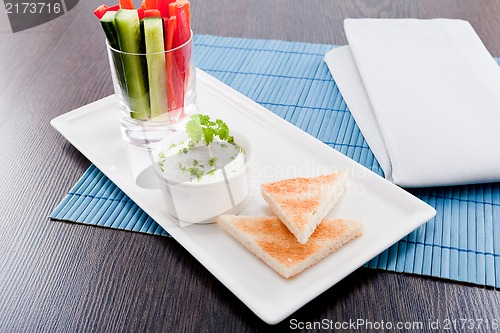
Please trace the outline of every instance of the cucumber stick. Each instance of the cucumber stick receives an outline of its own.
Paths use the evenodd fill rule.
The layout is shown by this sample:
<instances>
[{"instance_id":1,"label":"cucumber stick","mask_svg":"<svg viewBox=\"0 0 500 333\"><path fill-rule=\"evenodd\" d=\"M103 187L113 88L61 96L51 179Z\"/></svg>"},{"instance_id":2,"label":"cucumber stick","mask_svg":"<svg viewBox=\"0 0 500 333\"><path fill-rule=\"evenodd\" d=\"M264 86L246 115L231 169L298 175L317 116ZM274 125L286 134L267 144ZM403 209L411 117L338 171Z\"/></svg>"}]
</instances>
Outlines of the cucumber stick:
<instances>
[{"instance_id":1,"label":"cucumber stick","mask_svg":"<svg viewBox=\"0 0 500 333\"><path fill-rule=\"evenodd\" d=\"M146 60L144 56L134 55L127 53L142 53L142 40L138 15L136 10L119 9L115 16L115 22L118 34L118 38L120 49L122 52L123 72L127 88L128 99L131 110L131 117L135 119L144 120L149 119L150 113L149 91Z\"/></svg>"},{"instance_id":2,"label":"cucumber stick","mask_svg":"<svg viewBox=\"0 0 500 333\"><path fill-rule=\"evenodd\" d=\"M117 11L107 11L100 20L101 25L106 36L107 41L110 47L116 50L119 50L119 46L118 35L115 22L115 18ZM125 98L127 98L126 91L126 84L123 70L123 66L121 53L112 51L110 51L113 64L112 65L116 74L117 80L122 92L125 92Z\"/></svg>"},{"instance_id":3,"label":"cucumber stick","mask_svg":"<svg viewBox=\"0 0 500 333\"><path fill-rule=\"evenodd\" d=\"M115 22L116 11L109 11L104 14L104 15L100 20L101 25L103 29L109 44L113 49L119 50L119 45L116 27Z\"/></svg>"},{"instance_id":4,"label":"cucumber stick","mask_svg":"<svg viewBox=\"0 0 500 333\"><path fill-rule=\"evenodd\" d=\"M148 75L151 113L151 118L157 117L163 115L162 119L168 116L167 78L166 67L166 60L164 52L164 44L163 19L159 17L149 17L143 19L145 40L147 59Z\"/></svg>"}]
</instances>

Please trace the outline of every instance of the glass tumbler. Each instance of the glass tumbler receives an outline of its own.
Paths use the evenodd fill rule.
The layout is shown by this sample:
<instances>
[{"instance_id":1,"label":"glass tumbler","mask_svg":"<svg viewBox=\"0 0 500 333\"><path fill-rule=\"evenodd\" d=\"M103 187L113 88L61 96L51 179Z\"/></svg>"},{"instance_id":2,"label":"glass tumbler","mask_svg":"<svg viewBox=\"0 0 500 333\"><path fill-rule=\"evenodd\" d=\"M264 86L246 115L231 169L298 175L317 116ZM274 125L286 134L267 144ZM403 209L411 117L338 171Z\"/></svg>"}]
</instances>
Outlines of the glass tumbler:
<instances>
[{"instance_id":1,"label":"glass tumbler","mask_svg":"<svg viewBox=\"0 0 500 333\"><path fill-rule=\"evenodd\" d=\"M150 149L155 143L184 126L190 115L196 113L196 68L193 56L193 31L188 41L176 48L157 53L146 53L140 54L123 52L113 48L106 42L115 95L118 102L120 129L123 140L129 144L141 148Z\"/></svg>"}]
</instances>

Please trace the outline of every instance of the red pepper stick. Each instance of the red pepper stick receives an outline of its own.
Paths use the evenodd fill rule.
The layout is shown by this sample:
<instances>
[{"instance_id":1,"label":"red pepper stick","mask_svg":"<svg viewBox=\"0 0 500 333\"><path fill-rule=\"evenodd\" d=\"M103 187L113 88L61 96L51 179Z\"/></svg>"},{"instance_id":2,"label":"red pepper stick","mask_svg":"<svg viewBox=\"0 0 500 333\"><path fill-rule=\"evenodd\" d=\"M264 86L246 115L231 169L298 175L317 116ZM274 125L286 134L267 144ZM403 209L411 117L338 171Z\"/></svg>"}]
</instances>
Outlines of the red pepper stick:
<instances>
[{"instance_id":1,"label":"red pepper stick","mask_svg":"<svg viewBox=\"0 0 500 333\"><path fill-rule=\"evenodd\" d=\"M173 33L176 29L176 17L164 17L164 24L165 38L164 36L165 44L165 50L169 50L173 48Z\"/></svg>"},{"instance_id":2,"label":"red pepper stick","mask_svg":"<svg viewBox=\"0 0 500 333\"><path fill-rule=\"evenodd\" d=\"M191 36L191 30L190 23L191 25L190 10L190 2L187 0L176 0L177 7L177 11L179 16L184 17L182 12L186 12L187 21L182 25L183 29L181 38L181 42L187 42ZM189 64L191 59L192 45L187 45L185 49L184 55L185 59L185 76L184 74L185 82L186 87L189 81L190 72L190 68Z\"/></svg>"},{"instance_id":3,"label":"red pepper stick","mask_svg":"<svg viewBox=\"0 0 500 333\"><path fill-rule=\"evenodd\" d=\"M142 20L144 18L144 14L145 10L141 7L142 8L138 8L137 11L139 20Z\"/></svg>"},{"instance_id":4,"label":"red pepper stick","mask_svg":"<svg viewBox=\"0 0 500 333\"><path fill-rule=\"evenodd\" d=\"M184 5L177 7L178 19L178 28L179 40L180 44L184 44L188 42L191 37L191 33L188 15L188 11ZM183 48L179 58L180 66L182 69L183 79L186 80L187 76L187 70L189 67L192 49L192 45L187 45L183 47Z\"/></svg>"},{"instance_id":5,"label":"red pepper stick","mask_svg":"<svg viewBox=\"0 0 500 333\"><path fill-rule=\"evenodd\" d=\"M157 0L144 0L145 5L148 10L154 9L158 9L157 5Z\"/></svg>"},{"instance_id":6,"label":"red pepper stick","mask_svg":"<svg viewBox=\"0 0 500 333\"><path fill-rule=\"evenodd\" d=\"M173 53L177 51L167 52L166 56L167 78L167 84L168 106L170 113L176 110L183 105L181 103L179 106L179 100L182 96L183 99L183 89L179 92L179 87L184 88L179 83L179 77L176 64ZM166 24L165 49L168 50L172 50L174 46L175 33L177 29L177 20L176 16L172 16L168 19L164 18L164 24Z\"/></svg>"},{"instance_id":7,"label":"red pepper stick","mask_svg":"<svg viewBox=\"0 0 500 333\"><path fill-rule=\"evenodd\" d=\"M134 6L133 1L131 0L119 0L120 8L123 9L135 9Z\"/></svg>"},{"instance_id":8,"label":"red pepper stick","mask_svg":"<svg viewBox=\"0 0 500 333\"><path fill-rule=\"evenodd\" d=\"M175 0L157 0L157 9L159 9L162 17L168 20L171 15L169 15L169 5L171 2L175 2Z\"/></svg>"},{"instance_id":9,"label":"red pepper stick","mask_svg":"<svg viewBox=\"0 0 500 333\"><path fill-rule=\"evenodd\" d=\"M159 10L155 9L146 9L148 10L144 10L144 17L161 17L161 14Z\"/></svg>"},{"instance_id":10,"label":"red pepper stick","mask_svg":"<svg viewBox=\"0 0 500 333\"><path fill-rule=\"evenodd\" d=\"M177 6L177 14L176 12L177 20L177 27L179 38L179 44L183 44L187 42L191 36L189 20L187 11L185 5L181 5L183 6Z\"/></svg>"},{"instance_id":11,"label":"red pepper stick","mask_svg":"<svg viewBox=\"0 0 500 333\"><path fill-rule=\"evenodd\" d=\"M171 16L176 16L176 2L175 0L171 2L170 2L168 6L168 15Z\"/></svg>"},{"instance_id":12,"label":"red pepper stick","mask_svg":"<svg viewBox=\"0 0 500 333\"><path fill-rule=\"evenodd\" d=\"M100 20L108 10L109 8L108 6L103 4L96 8L95 12L94 10L94 15Z\"/></svg>"},{"instance_id":13,"label":"red pepper stick","mask_svg":"<svg viewBox=\"0 0 500 333\"><path fill-rule=\"evenodd\" d=\"M187 16L188 23L189 25L189 30L190 28L191 19L190 16L190 2L187 0L176 0L177 7L183 7L186 12Z\"/></svg>"},{"instance_id":14,"label":"red pepper stick","mask_svg":"<svg viewBox=\"0 0 500 333\"><path fill-rule=\"evenodd\" d=\"M109 7L106 5L102 5L98 7L97 8L94 12L94 14L99 20L103 17L106 12L111 11L117 11L120 9L120 5L115 5L111 7Z\"/></svg>"},{"instance_id":15,"label":"red pepper stick","mask_svg":"<svg viewBox=\"0 0 500 333\"><path fill-rule=\"evenodd\" d=\"M177 96L177 100L181 109L181 116L183 116L184 110L183 108L184 104L184 91L187 81L188 71L191 53L191 45L186 45L181 49L174 51L175 67L177 74L176 88ZM176 2L169 5L169 12L170 14L174 13L177 18L177 22L176 31L174 32L173 47L179 47L187 42L191 36L187 10L188 6Z\"/></svg>"}]
</instances>

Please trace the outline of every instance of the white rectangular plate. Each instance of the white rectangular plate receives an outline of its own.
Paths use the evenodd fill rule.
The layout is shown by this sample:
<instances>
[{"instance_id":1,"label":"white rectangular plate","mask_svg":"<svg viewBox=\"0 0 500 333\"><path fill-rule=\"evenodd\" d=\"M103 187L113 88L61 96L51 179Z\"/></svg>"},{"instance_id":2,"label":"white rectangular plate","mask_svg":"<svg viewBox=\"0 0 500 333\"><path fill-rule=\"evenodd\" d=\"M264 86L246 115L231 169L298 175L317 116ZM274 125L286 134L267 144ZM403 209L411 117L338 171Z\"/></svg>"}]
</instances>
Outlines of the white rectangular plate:
<instances>
[{"instance_id":1,"label":"white rectangular plate","mask_svg":"<svg viewBox=\"0 0 500 333\"><path fill-rule=\"evenodd\" d=\"M160 190L144 179L149 162L148 152L128 147L122 141L119 130L118 113L113 95L58 117L51 122L56 129L183 246L260 318L270 324L278 323L362 265L434 216L436 211L430 206L311 136L207 74L197 70L198 103L200 112L225 120L231 128L244 134L254 143L255 155L252 171L250 202L241 214L250 215L272 215L271 211L259 193L259 187L262 182L298 176L310 176L341 170L348 172L348 189L329 215L362 220L366 224L365 233L291 280L285 280L247 250L215 224L180 227L162 210Z\"/></svg>"}]
</instances>

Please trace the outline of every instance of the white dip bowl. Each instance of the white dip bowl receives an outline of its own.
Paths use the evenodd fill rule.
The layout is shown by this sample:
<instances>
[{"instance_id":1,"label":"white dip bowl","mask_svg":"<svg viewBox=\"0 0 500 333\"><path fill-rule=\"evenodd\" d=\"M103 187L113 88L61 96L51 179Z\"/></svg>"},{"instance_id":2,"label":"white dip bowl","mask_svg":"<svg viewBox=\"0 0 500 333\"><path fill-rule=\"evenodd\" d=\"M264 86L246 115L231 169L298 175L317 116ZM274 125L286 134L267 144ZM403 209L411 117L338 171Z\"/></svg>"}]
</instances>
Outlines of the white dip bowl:
<instances>
[{"instance_id":1,"label":"white dip bowl","mask_svg":"<svg viewBox=\"0 0 500 333\"><path fill-rule=\"evenodd\" d=\"M219 214L237 214L243 209L248 201L249 193L249 179L250 165L253 159L254 152L252 146L248 140L238 132L231 131L236 145L242 149L245 159L237 168L223 173L221 169L216 170L220 173L219 177L211 177L210 181L188 180L182 180L174 173L160 167L161 156L176 146L180 145L190 139L185 131L180 131L172 134L160 141L152 150L154 171L160 180L160 186L164 207L167 213L184 223L212 223Z\"/></svg>"}]
</instances>

